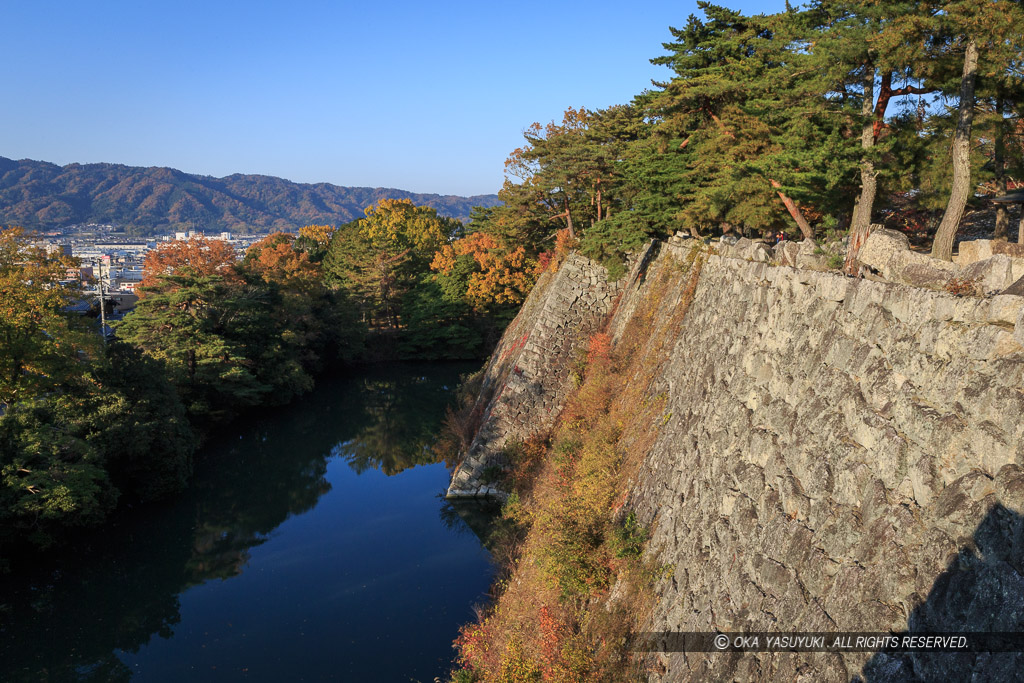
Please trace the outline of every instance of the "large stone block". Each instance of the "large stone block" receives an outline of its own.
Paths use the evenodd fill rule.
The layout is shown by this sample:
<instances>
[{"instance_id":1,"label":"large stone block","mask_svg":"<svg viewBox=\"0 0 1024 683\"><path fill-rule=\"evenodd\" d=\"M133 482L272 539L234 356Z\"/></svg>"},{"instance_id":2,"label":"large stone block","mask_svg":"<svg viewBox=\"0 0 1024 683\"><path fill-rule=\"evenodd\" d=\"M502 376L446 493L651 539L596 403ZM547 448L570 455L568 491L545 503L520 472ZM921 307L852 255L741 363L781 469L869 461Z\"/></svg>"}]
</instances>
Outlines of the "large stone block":
<instances>
[{"instance_id":1,"label":"large stone block","mask_svg":"<svg viewBox=\"0 0 1024 683\"><path fill-rule=\"evenodd\" d=\"M1015 243L1002 240L993 240L990 248L993 255L1003 254L1015 258L1024 258L1024 244Z\"/></svg>"},{"instance_id":2,"label":"large stone block","mask_svg":"<svg viewBox=\"0 0 1024 683\"><path fill-rule=\"evenodd\" d=\"M798 243L788 240L783 240L776 245L774 249L774 256L777 264L792 267L796 267L796 262L800 248Z\"/></svg>"},{"instance_id":3,"label":"large stone block","mask_svg":"<svg viewBox=\"0 0 1024 683\"><path fill-rule=\"evenodd\" d=\"M804 254L814 253L819 251L819 245L811 239L806 239L798 242L799 253Z\"/></svg>"},{"instance_id":4,"label":"large stone block","mask_svg":"<svg viewBox=\"0 0 1024 683\"><path fill-rule=\"evenodd\" d=\"M1024 245L1001 240L994 241L991 248L993 255L1005 255L1011 258L1011 261L1014 281L1024 277Z\"/></svg>"},{"instance_id":5,"label":"large stone block","mask_svg":"<svg viewBox=\"0 0 1024 683\"><path fill-rule=\"evenodd\" d=\"M1013 284L1005 290L1004 289L1003 294L1019 296L1024 296L1024 276L1016 278Z\"/></svg>"},{"instance_id":6,"label":"large stone block","mask_svg":"<svg viewBox=\"0 0 1024 683\"><path fill-rule=\"evenodd\" d=\"M1024 309L1022 309L1019 314L1015 325L1014 336L1015 340L1023 346L1024 346Z\"/></svg>"},{"instance_id":7,"label":"large stone block","mask_svg":"<svg viewBox=\"0 0 1024 683\"><path fill-rule=\"evenodd\" d=\"M989 258L995 255L1004 255L1014 258L1024 259L1024 245L1003 240L972 240L960 242L958 246L958 253L955 258L959 265L964 265Z\"/></svg>"},{"instance_id":8,"label":"large stone block","mask_svg":"<svg viewBox=\"0 0 1024 683\"><path fill-rule=\"evenodd\" d=\"M994 323L1015 324L1022 310L1024 310L1024 296L1020 296L1001 294L993 298L990 303L988 320Z\"/></svg>"},{"instance_id":9,"label":"large stone block","mask_svg":"<svg viewBox=\"0 0 1024 683\"><path fill-rule=\"evenodd\" d=\"M958 252L954 257L954 261L961 266L965 266L975 262L990 258L993 254L991 246L992 240L971 240L960 242L958 246Z\"/></svg>"},{"instance_id":10,"label":"large stone block","mask_svg":"<svg viewBox=\"0 0 1024 683\"><path fill-rule=\"evenodd\" d=\"M890 276L892 280L916 287L932 289L942 289L951 279L957 275L956 265L949 262L932 259L922 254L917 254L913 252L907 252L903 258L896 258L903 264L894 266Z\"/></svg>"},{"instance_id":11,"label":"large stone block","mask_svg":"<svg viewBox=\"0 0 1024 683\"><path fill-rule=\"evenodd\" d=\"M900 254L909 251L909 241L906 235L897 231L885 229L879 229L870 234L858 255L859 260L880 273L883 277L890 278L890 269L892 261Z\"/></svg>"},{"instance_id":12,"label":"large stone block","mask_svg":"<svg viewBox=\"0 0 1024 683\"><path fill-rule=\"evenodd\" d=\"M801 269L823 272L828 270L827 263L828 257L813 240L804 240L799 243L798 251L796 257L796 266Z\"/></svg>"},{"instance_id":13,"label":"large stone block","mask_svg":"<svg viewBox=\"0 0 1024 683\"><path fill-rule=\"evenodd\" d=\"M871 233L860 252L859 260L877 271L888 280L922 288L941 289L954 277L958 274L958 267L951 262L931 258L930 256L910 250L908 238L902 233L893 230L881 229Z\"/></svg>"},{"instance_id":14,"label":"large stone block","mask_svg":"<svg viewBox=\"0 0 1024 683\"><path fill-rule=\"evenodd\" d=\"M772 253L767 245L762 242L755 242L748 252L747 258L753 259L753 261L766 263L771 259Z\"/></svg>"},{"instance_id":15,"label":"large stone block","mask_svg":"<svg viewBox=\"0 0 1024 683\"><path fill-rule=\"evenodd\" d=\"M1011 260L1012 278L1016 281L1024 276L1024 245L1001 240L973 240L959 243L958 253L953 260L962 267L1000 255L1008 256Z\"/></svg>"},{"instance_id":16,"label":"large stone block","mask_svg":"<svg viewBox=\"0 0 1024 683\"><path fill-rule=\"evenodd\" d=\"M985 295L1001 292L1009 287L1013 283L1012 258L1001 254L992 256L986 259L971 263L962 268L958 274L959 279L975 283L976 294Z\"/></svg>"}]
</instances>

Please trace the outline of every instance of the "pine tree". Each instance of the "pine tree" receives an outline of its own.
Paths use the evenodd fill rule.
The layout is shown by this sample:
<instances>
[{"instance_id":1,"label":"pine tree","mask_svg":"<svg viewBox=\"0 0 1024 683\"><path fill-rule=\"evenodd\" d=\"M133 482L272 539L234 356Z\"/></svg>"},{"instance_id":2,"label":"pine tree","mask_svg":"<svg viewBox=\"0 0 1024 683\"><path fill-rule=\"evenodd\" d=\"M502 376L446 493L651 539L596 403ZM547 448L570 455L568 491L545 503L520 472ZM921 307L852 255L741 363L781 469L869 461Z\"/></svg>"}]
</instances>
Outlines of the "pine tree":
<instances>
[{"instance_id":1,"label":"pine tree","mask_svg":"<svg viewBox=\"0 0 1024 683\"><path fill-rule=\"evenodd\" d=\"M439 216L434 208L413 205L409 200L383 199L365 210L366 217L341 227L334 233L324 261L324 279L330 286L342 288L361 304L364 319L367 323L396 330L400 327L401 301L421 273L426 272L435 252L450 241L462 236L463 228L459 221Z\"/></svg>"},{"instance_id":2,"label":"pine tree","mask_svg":"<svg viewBox=\"0 0 1024 683\"><path fill-rule=\"evenodd\" d=\"M932 257L950 260L955 237L968 199L974 194L971 169L971 135L976 105L976 90L979 78L979 66L983 79L986 75L996 84L1005 80L1014 61L1019 60L1022 30L1024 30L1024 10L1019 3L1011 0L986 0L982 2L956 0L944 4L941 20L946 33L946 49L953 54L962 54L962 69L957 87L958 94L957 123L952 146L953 177L950 198L933 242Z\"/></svg>"},{"instance_id":3,"label":"pine tree","mask_svg":"<svg viewBox=\"0 0 1024 683\"><path fill-rule=\"evenodd\" d=\"M133 312L117 326L118 337L138 348L151 357L165 364L172 382L179 390L192 417L204 423L232 415L239 407L256 405L269 388L256 377L256 360L246 353L245 345L239 340L252 330L267 329L255 319L266 312L266 305L245 295L236 287L229 286L220 275L198 275L185 266L173 274L157 277L155 283L148 287Z\"/></svg>"},{"instance_id":4,"label":"pine tree","mask_svg":"<svg viewBox=\"0 0 1024 683\"><path fill-rule=\"evenodd\" d=\"M652 61L672 67L677 75L670 81L658 84L663 89L650 98L651 113L660 120L654 134L663 140L680 139L678 147L688 155L683 215L695 225L736 224L775 229L784 225L787 214L806 239L814 236L806 210L816 219L833 210L851 181L851 156L842 105L825 97L820 56L810 50L812 26L803 12L792 10L775 15L747 17L735 11L701 2L706 21L691 16L685 29L671 29L677 41L665 45L671 54Z\"/></svg>"}]
</instances>

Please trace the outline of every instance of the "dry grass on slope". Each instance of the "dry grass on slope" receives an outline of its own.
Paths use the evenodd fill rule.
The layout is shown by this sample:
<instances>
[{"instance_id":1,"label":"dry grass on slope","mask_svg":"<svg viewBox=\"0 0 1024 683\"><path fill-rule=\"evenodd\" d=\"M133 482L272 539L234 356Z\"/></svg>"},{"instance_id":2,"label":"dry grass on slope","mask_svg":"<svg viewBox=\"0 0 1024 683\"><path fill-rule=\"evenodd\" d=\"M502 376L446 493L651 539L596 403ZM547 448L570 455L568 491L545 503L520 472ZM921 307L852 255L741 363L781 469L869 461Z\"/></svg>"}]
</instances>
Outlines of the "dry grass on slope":
<instances>
[{"instance_id":1,"label":"dry grass on slope","mask_svg":"<svg viewBox=\"0 0 1024 683\"><path fill-rule=\"evenodd\" d=\"M652 608L649 588L662 570L650 553L644 553L648 531L639 527L628 510L627 486L656 439L658 427L666 421L664 397L652 389L679 333L687 309L694 295L705 254L696 251L681 267L663 269L647 284L648 290L614 349L607 329L592 336L576 370L579 383L552 431L506 449L510 465L504 484L512 492L497 524L495 553L504 566L493 591L495 601L476 623L464 626L456 643L460 669L452 674L452 681L554 681L563 682L644 680L643 663L631 657L627 641Z\"/></svg>"}]
</instances>

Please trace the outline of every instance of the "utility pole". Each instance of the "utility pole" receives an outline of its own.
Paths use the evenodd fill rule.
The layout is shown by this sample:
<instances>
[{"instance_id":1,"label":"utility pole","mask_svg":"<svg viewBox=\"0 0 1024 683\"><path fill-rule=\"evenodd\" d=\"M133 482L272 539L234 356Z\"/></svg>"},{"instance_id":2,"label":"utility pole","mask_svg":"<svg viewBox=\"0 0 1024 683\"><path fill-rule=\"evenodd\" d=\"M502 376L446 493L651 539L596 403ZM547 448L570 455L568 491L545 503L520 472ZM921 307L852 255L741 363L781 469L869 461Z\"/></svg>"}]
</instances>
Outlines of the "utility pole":
<instances>
[{"instance_id":1,"label":"utility pole","mask_svg":"<svg viewBox=\"0 0 1024 683\"><path fill-rule=\"evenodd\" d=\"M106 336L105 306L104 295L103 264L102 257L99 264L99 276L98 280L99 286L99 300L101 323L100 333L103 344L106 345L107 341Z\"/></svg>"}]
</instances>

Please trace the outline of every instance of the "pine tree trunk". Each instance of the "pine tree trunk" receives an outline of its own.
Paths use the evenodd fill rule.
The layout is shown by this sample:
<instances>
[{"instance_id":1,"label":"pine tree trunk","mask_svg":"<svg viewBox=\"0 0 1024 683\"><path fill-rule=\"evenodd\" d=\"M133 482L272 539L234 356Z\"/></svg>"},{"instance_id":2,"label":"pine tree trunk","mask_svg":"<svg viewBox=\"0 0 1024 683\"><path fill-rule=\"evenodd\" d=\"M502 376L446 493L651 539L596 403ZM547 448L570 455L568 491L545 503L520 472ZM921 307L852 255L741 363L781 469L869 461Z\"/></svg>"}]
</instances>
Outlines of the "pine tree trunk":
<instances>
[{"instance_id":1,"label":"pine tree trunk","mask_svg":"<svg viewBox=\"0 0 1024 683\"><path fill-rule=\"evenodd\" d=\"M1020 206L1021 213L1018 226L1018 244L1024 244L1024 202L1018 206Z\"/></svg>"},{"instance_id":2,"label":"pine tree trunk","mask_svg":"<svg viewBox=\"0 0 1024 683\"><path fill-rule=\"evenodd\" d=\"M880 227L870 224L851 229L849 234L847 254L844 266L844 272L849 275L856 276L860 272L861 264L858 258L859 252L867 240L874 227Z\"/></svg>"},{"instance_id":3,"label":"pine tree trunk","mask_svg":"<svg viewBox=\"0 0 1024 683\"><path fill-rule=\"evenodd\" d=\"M931 254L933 258L951 260L953 243L971 190L970 149L970 142L975 100L974 92L978 58L978 50L976 40L970 37L967 44L962 75L957 127L954 135L952 155L953 169L953 177L951 194L944 214L934 239Z\"/></svg>"},{"instance_id":4,"label":"pine tree trunk","mask_svg":"<svg viewBox=\"0 0 1024 683\"><path fill-rule=\"evenodd\" d=\"M565 211L567 223L567 227L569 231L569 237L574 240L576 236L575 233L571 212L568 199L566 197L565 202Z\"/></svg>"},{"instance_id":5,"label":"pine tree trunk","mask_svg":"<svg viewBox=\"0 0 1024 683\"><path fill-rule=\"evenodd\" d=\"M861 141L863 153L861 161L861 191L856 203L851 223L847 253L844 270L848 275L855 275L859 268L857 258L860 248L866 240L871 230L871 218L877 190L877 179L873 163L869 156L869 151L873 148L875 139L875 127L872 117L874 105L874 88L875 70L873 64L869 62L864 67L862 112L863 118Z\"/></svg>"},{"instance_id":6,"label":"pine tree trunk","mask_svg":"<svg viewBox=\"0 0 1024 683\"><path fill-rule=\"evenodd\" d=\"M863 153L861 163L861 191L855 206L851 227L851 234L862 232L866 231L870 225L874 202L877 190L877 181L873 163L869 157L869 151L873 148L875 139L874 124L871 118L874 106L874 85L875 71L872 64L866 63L863 81L863 89L862 114L864 119L862 127L861 142Z\"/></svg>"},{"instance_id":7,"label":"pine tree trunk","mask_svg":"<svg viewBox=\"0 0 1024 683\"><path fill-rule=\"evenodd\" d=\"M1003 117L1004 103L1000 87L997 91L995 111L996 115L996 127L994 145L994 169L996 184L996 196L1004 196L1007 191L1007 182L1005 172L1005 133ZM1008 208L1004 203L997 204L994 237L996 239L1006 239L1009 226L1009 219Z\"/></svg>"},{"instance_id":8,"label":"pine tree trunk","mask_svg":"<svg viewBox=\"0 0 1024 683\"><path fill-rule=\"evenodd\" d=\"M814 231L793 200L781 191L781 184L777 181L773 179L769 179L772 187L776 189L778 195L783 202L792 217L797 224L804 238L812 241L814 237Z\"/></svg>"}]
</instances>

